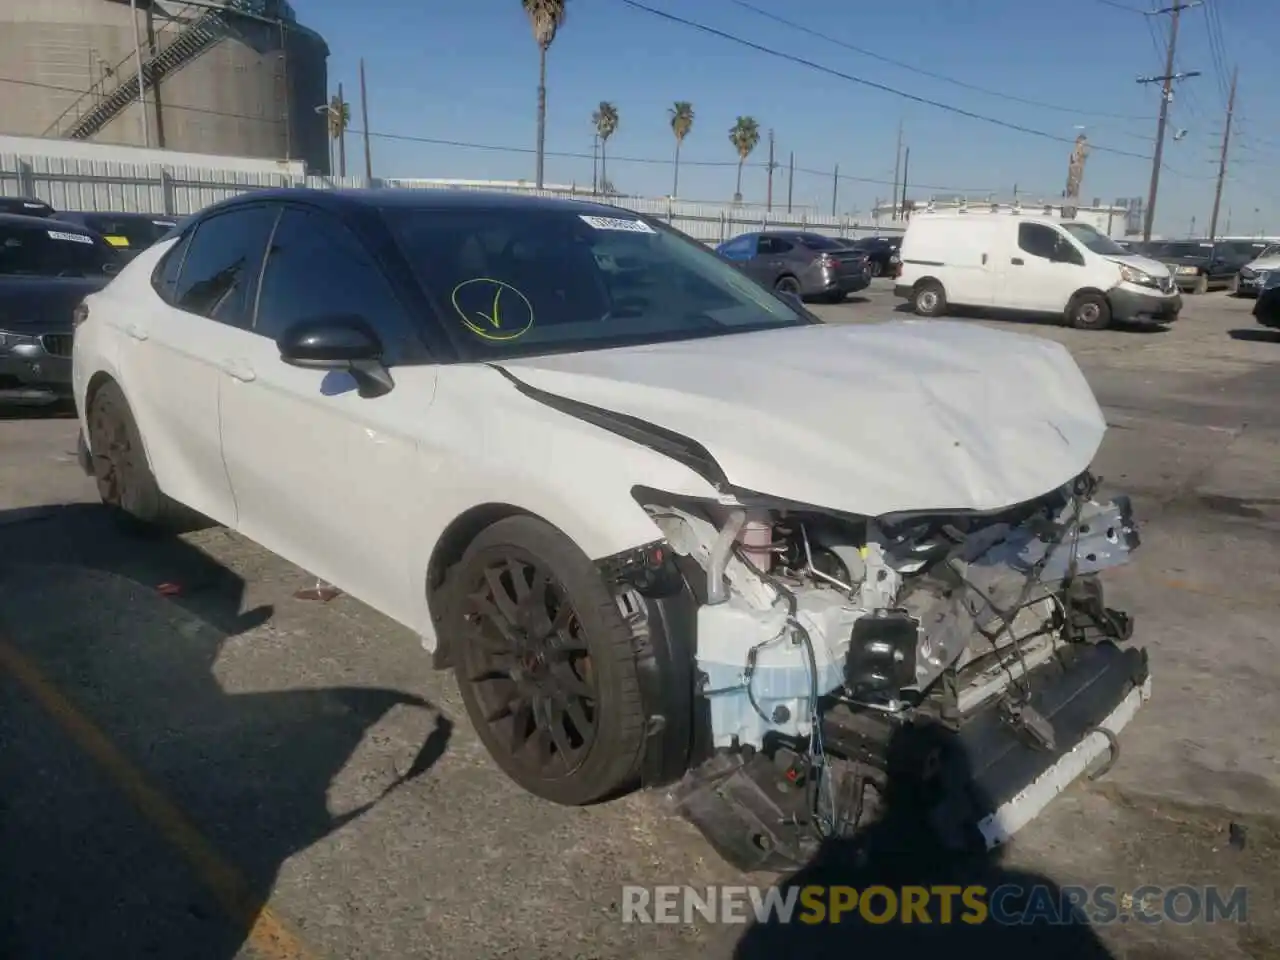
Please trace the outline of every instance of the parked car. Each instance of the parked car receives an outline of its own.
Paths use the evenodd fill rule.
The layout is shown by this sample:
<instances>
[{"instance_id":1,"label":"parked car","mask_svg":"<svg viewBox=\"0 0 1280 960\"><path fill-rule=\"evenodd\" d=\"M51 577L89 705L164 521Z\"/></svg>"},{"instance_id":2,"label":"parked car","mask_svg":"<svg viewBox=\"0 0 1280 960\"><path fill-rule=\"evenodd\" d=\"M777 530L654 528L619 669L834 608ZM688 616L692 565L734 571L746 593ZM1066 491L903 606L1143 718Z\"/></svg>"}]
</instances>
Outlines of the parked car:
<instances>
[{"instance_id":1,"label":"parked car","mask_svg":"<svg viewBox=\"0 0 1280 960\"><path fill-rule=\"evenodd\" d=\"M841 241L851 248L867 254L872 277L891 277L896 275L900 262L899 254L902 237L870 237L853 240L843 239Z\"/></svg>"},{"instance_id":2,"label":"parked car","mask_svg":"<svg viewBox=\"0 0 1280 960\"><path fill-rule=\"evenodd\" d=\"M1231 288L1231 293L1236 296L1257 296L1259 292L1266 284L1269 277L1280 270L1280 244L1272 244L1265 247L1259 252L1257 257L1242 267L1234 279Z\"/></svg>"},{"instance_id":3,"label":"parked car","mask_svg":"<svg viewBox=\"0 0 1280 960\"><path fill-rule=\"evenodd\" d=\"M40 199L28 197L16 197L0 196L0 214L11 214L27 216L42 217L50 216L55 212L53 207Z\"/></svg>"},{"instance_id":4,"label":"parked car","mask_svg":"<svg viewBox=\"0 0 1280 960\"><path fill-rule=\"evenodd\" d=\"M1187 240L1183 241L1166 241L1158 247L1147 252L1147 256L1164 264L1170 269L1180 290L1196 294L1203 294L1214 288L1222 289L1229 286L1243 264L1236 253L1225 247L1218 247L1208 241Z\"/></svg>"},{"instance_id":5,"label":"parked car","mask_svg":"<svg viewBox=\"0 0 1280 960\"><path fill-rule=\"evenodd\" d=\"M77 224L101 235L109 244L118 249L124 259L128 259L159 240L177 226L178 219L151 214L138 213L59 211L51 215L56 219Z\"/></svg>"},{"instance_id":6,"label":"parked car","mask_svg":"<svg viewBox=\"0 0 1280 960\"><path fill-rule=\"evenodd\" d=\"M1130 253L1086 223L1044 217L998 214L924 213L911 217L902 246L902 271L895 285L895 294L911 302L917 314L930 317L942 316L953 306L1061 316L1069 324L1082 329L1105 329L1113 320L1169 323L1177 320L1183 303L1168 269L1158 262Z\"/></svg>"},{"instance_id":7,"label":"parked car","mask_svg":"<svg viewBox=\"0 0 1280 960\"><path fill-rule=\"evenodd\" d=\"M1253 315L1260 325L1275 329L1280 329L1280 270L1271 270L1261 284L1253 310Z\"/></svg>"},{"instance_id":8,"label":"parked car","mask_svg":"<svg viewBox=\"0 0 1280 960\"><path fill-rule=\"evenodd\" d=\"M70 397L73 318L74 309L86 295L102 288L121 264L115 251L98 236L75 225L58 223L48 218L0 214L0 403L46 403Z\"/></svg>"},{"instance_id":9,"label":"parked car","mask_svg":"<svg viewBox=\"0 0 1280 960\"><path fill-rule=\"evenodd\" d=\"M871 283L866 253L851 249L841 241L814 233L777 231L743 234L717 247L716 252L766 287L803 298L819 298L838 302L850 293L864 289Z\"/></svg>"},{"instance_id":10,"label":"parked car","mask_svg":"<svg viewBox=\"0 0 1280 960\"><path fill-rule=\"evenodd\" d=\"M1145 650L1131 644L1129 619L1105 606L1095 572L1126 561L1138 542L1128 500L1102 498L1088 469L1107 424L1081 370L1061 344L971 325L823 325L789 297L773 296L704 246L653 218L577 200L445 191L293 189L250 193L206 208L175 235L140 253L107 288L87 298L75 333L74 376L85 463L105 504L132 523L162 524L178 503L233 528L418 632L437 665L454 669L467 712L496 764L526 790L558 804L587 804L633 784L677 784L683 810L735 864L765 868L808 860L820 842L814 815L857 826L865 783L883 784L889 744L921 759L897 784L927 779L934 759L950 769L933 720L939 708L960 732L952 748L998 757L957 805L942 791L942 808L996 845L1090 764L1102 758L1150 690ZM1009 700L1020 683L1036 690L1036 703ZM758 818L743 811L758 801L774 813ZM1039 704L1070 704L1046 718Z\"/></svg>"}]
</instances>

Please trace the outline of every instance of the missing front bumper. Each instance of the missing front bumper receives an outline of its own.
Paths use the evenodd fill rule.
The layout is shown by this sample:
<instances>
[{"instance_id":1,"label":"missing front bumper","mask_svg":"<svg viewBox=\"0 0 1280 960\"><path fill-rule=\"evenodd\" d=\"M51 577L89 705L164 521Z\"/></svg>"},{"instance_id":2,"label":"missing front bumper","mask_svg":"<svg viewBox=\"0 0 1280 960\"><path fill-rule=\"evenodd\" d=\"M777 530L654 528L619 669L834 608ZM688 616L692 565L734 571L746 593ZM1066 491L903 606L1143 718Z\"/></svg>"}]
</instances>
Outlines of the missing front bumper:
<instances>
[{"instance_id":1,"label":"missing front bumper","mask_svg":"<svg viewBox=\"0 0 1280 960\"><path fill-rule=\"evenodd\" d=\"M880 797L852 833L852 840L872 829L916 832L926 823L942 848L981 850L999 846L1032 820L1071 783L1116 750L1118 734L1151 694L1146 651L1105 642L1073 645L1029 673L1030 705L1053 726L1053 748L1034 746L1017 727L1010 725L994 702L976 710L955 733L932 723L896 723L887 717L830 710L823 725L827 754L845 784L865 775ZM810 822L809 796L784 759L748 752L721 753L689 773L670 795L679 813L699 828L719 854L740 870L787 870L801 866L819 853L821 844Z\"/></svg>"}]
</instances>

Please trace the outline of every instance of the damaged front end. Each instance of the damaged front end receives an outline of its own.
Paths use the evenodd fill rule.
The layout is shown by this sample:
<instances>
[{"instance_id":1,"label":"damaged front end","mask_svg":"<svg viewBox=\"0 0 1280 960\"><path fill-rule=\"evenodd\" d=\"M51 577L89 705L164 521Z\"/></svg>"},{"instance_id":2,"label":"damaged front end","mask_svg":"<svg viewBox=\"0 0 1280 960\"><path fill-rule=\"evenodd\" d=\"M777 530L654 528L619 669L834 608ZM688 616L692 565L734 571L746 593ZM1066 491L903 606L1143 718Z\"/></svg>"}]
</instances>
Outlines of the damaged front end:
<instances>
[{"instance_id":1,"label":"damaged front end","mask_svg":"<svg viewBox=\"0 0 1280 960\"><path fill-rule=\"evenodd\" d=\"M807 861L826 838L852 836L908 795L942 840L955 847L992 848L1011 836L1082 772L1114 761L1118 733L1150 692L1145 650L1126 645L1132 629L1129 617L1106 606L1097 573L1128 561L1139 540L1128 499L1095 500L1097 482L1088 472L1051 494L996 514L899 515L870 520L741 496L708 503L637 490L638 499L664 533L664 544L639 561L651 597L647 616L634 597L643 682L664 687L669 710L655 718L648 778L659 783L676 769L684 772L672 792L678 807L725 857L741 869L785 869ZM697 637L692 663L668 641L678 633ZM676 568L679 584L658 582Z\"/></svg>"}]
</instances>

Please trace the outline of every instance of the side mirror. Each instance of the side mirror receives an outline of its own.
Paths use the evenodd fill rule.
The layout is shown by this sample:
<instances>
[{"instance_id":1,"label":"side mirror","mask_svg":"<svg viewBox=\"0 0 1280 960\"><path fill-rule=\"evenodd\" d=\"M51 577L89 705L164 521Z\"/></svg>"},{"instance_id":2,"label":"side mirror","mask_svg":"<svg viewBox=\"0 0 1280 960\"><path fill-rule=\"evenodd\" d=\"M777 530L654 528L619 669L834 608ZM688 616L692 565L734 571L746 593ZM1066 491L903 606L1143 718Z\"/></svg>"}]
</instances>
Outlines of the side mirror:
<instances>
[{"instance_id":1,"label":"side mirror","mask_svg":"<svg viewBox=\"0 0 1280 960\"><path fill-rule=\"evenodd\" d=\"M293 366L308 369L349 372L356 382L361 397L370 398L384 395L394 388L394 382L382 361L383 346L371 325L361 317L342 315L299 322L285 330L276 341L282 361Z\"/></svg>"}]
</instances>

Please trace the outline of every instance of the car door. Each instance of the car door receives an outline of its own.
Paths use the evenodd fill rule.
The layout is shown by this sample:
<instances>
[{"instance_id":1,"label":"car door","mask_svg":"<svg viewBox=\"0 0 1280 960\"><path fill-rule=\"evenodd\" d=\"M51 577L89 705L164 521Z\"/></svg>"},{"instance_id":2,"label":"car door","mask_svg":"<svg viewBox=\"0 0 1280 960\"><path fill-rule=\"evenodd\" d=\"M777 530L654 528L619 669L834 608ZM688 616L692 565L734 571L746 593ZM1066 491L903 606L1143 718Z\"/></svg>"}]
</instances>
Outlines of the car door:
<instances>
[{"instance_id":1,"label":"car door","mask_svg":"<svg viewBox=\"0 0 1280 960\"><path fill-rule=\"evenodd\" d=\"M238 333L235 371L224 378L221 393L222 453L237 505L240 532L401 622L414 622L420 612L424 571L408 567L418 511L430 502L430 481L420 469L415 436L434 396L435 368L421 363L422 348L411 316L367 244L334 215L310 207L287 205L274 232L264 266L252 328ZM281 361L276 338L297 322L337 316L360 316L377 331L396 387L383 397L361 398L349 373L303 369ZM401 363L413 356L417 365Z\"/></svg>"},{"instance_id":2,"label":"car door","mask_svg":"<svg viewBox=\"0 0 1280 960\"><path fill-rule=\"evenodd\" d=\"M1046 224L1023 221L1018 223L1015 246L1009 251L1008 262L1004 267L1002 292L996 301L996 306L1036 312L1063 312L1083 281L1085 261L1084 256L1062 232Z\"/></svg>"},{"instance_id":3,"label":"car door","mask_svg":"<svg viewBox=\"0 0 1280 960\"><path fill-rule=\"evenodd\" d=\"M271 206L254 205L235 208L199 221L161 261L151 278L156 298L138 298L111 312L111 324L122 331L121 365L129 401L143 437L152 468L162 489L170 496L221 523L235 525L235 504L221 453L218 403L222 368L241 329L248 325L259 268L276 212Z\"/></svg>"},{"instance_id":4,"label":"car door","mask_svg":"<svg viewBox=\"0 0 1280 960\"><path fill-rule=\"evenodd\" d=\"M781 238L767 235L758 237L756 255L745 264L745 272L763 285L772 287L777 277L786 269L785 255L795 246Z\"/></svg>"}]
</instances>

